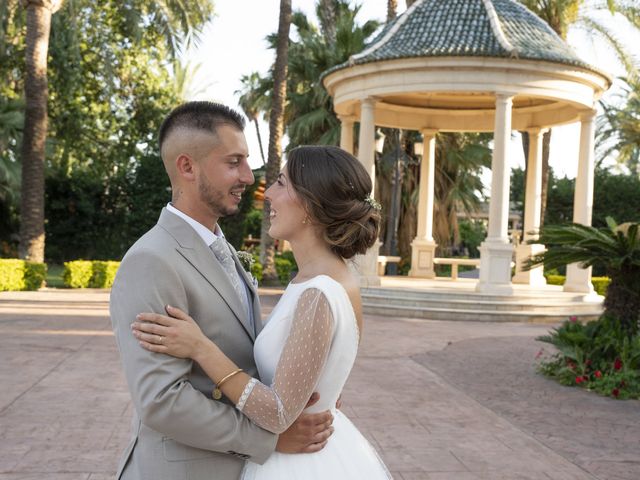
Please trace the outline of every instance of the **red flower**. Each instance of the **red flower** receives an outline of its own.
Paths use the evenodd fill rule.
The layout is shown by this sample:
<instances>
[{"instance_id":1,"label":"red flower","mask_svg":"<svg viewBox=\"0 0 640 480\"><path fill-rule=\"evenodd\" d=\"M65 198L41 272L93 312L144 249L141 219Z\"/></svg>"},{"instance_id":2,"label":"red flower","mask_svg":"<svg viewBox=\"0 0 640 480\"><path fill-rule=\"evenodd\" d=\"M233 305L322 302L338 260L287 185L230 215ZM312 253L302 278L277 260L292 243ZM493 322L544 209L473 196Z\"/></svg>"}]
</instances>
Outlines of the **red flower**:
<instances>
[{"instance_id":1,"label":"red flower","mask_svg":"<svg viewBox=\"0 0 640 480\"><path fill-rule=\"evenodd\" d=\"M619 395L619 390L618 388L614 388L612 391L612 395L617 398Z\"/></svg>"},{"instance_id":2,"label":"red flower","mask_svg":"<svg viewBox=\"0 0 640 480\"><path fill-rule=\"evenodd\" d=\"M585 365L588 366L590 366L592 362L590 361L592 360L588 359L585 361Z\"/></svg>"},{"instance_id":3,"label":"red flower","mask_svg":"<svg viewBox=\"0 0 640 480\"><path fill-rule=\"evenodd\" d=\"M569 319L571 323L576 323L577 321L577 316L570 316Z\"/></svg>"},{"instance_id":4,"label":"red flower","mask_svg":"<svg viewBox=\"0 0 640 480\"><path fill-rule=\"evenodd\" d=\"M620 358L616 358L614 362L614 369L617 371L621 369L622 367L622 362Z\"/></svg>"},{"instance_id":5,"label":"red flower","mask_svg":"<svg viewBox=\"0 0 640 480\"><path fill-rule=\"evenodd\" d=\"M602 374L600 370L597 370L594 374L596 378L601 378L602 376Z\"/></svg>"},{"instance_id":6,"label":"red flower","mask_svg":"<svg viewBox=\"0 0 640 480\"><path fill-rule=\"evenodd\" d=\"M584 377L580 376L576 377L575 380L576 384L580 384L581 383L585 380Z\"/></svg>"}]
</instances>

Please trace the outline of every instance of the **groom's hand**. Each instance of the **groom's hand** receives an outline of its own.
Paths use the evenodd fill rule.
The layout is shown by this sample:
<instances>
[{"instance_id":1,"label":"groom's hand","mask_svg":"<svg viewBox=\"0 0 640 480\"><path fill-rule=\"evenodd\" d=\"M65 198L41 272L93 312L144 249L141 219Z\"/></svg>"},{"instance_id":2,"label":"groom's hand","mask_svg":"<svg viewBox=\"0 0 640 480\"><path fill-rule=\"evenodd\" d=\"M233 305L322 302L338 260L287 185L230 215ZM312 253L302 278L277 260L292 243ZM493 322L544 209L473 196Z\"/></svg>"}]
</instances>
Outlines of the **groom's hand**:
<instances>
[{"instance_id":1,"label":"groom's hand","mask_svg":"<svg viewBox=\"0 0 640 480\"><path fill-rule=\"evenodd\" d=\"M324 412L309 414L301 414L291 426L279 436L276 447L276 451L283 453L311 453L319 451L326 445L328 440L334 429L331 425L333 421L333 416L329 410ZM305 408L315 404L319 399L319 394L313 393Z\"/></svg>"}]
</instances>

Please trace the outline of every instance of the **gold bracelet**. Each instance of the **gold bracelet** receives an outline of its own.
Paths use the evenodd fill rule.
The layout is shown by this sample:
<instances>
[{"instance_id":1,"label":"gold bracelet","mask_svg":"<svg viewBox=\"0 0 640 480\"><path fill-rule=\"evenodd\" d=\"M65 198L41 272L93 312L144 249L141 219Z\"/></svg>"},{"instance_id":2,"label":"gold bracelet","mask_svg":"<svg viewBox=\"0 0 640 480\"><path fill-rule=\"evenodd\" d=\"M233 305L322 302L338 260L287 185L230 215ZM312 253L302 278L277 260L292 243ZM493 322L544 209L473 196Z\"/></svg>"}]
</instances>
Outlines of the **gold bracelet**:
<instances>
[{"instance_id":1,"label":"gold bracelet","mask_svg":"<svg viewBox=\"0 0 640 480\"><path fill-rule=\"evenodd\" d=\"M222 393L220 389L224 382L225 382L232 377L237 374L243 371L243 369L242 368L238 368L225 376L218 382L217 382L216 386L213 391L212 394L213 399L218 400L222 397Z\"/></svg>"}]
</instances>

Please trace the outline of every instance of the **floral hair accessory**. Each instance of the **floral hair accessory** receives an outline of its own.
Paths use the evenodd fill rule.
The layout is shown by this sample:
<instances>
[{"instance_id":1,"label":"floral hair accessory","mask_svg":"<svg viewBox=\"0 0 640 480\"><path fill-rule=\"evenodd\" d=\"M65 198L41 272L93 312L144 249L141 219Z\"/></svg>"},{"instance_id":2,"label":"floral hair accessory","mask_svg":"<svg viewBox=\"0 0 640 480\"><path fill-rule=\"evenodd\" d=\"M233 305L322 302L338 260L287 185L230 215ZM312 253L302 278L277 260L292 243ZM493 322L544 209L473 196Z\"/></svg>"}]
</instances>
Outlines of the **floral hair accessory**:
<instances>
[{"instance_id":1,"label":"floral hair accessory","mask_svg":"<svg viewBox=\"0 0 640 480\"><path fill-rule=\"evenodd\" d=\"M365 197L364 202L368 204L369 206L378 211L382 211L382 207L380 203L376 200L375 200L370 194Z\"/></svg>"}]
</instances>

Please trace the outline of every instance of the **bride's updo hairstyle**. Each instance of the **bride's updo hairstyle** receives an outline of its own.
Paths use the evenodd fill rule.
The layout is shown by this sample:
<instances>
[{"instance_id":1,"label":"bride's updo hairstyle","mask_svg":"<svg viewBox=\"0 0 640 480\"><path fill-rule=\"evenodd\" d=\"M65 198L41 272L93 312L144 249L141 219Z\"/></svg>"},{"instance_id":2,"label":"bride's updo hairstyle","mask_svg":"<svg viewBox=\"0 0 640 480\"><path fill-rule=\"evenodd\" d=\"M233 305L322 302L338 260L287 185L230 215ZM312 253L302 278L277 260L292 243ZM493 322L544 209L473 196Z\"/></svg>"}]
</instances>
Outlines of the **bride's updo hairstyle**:
<instances>
[{"instance_id":1,"label":"bride's updo hairstyle","mask_svg":"<svg viewBox=\"0 0 640 480\"><path fill-rule=\"evenodd\" d=\"M380 207L372 198L372 183L367 171L354 156L336 146L301 146L289 151L286 167L290 183L303 204L313 223L321 227L326 241L334 253L345 259L351 258L357 254L363 254L372 246L378 237L381 218Z\"/></svg>"}]
</instances>

